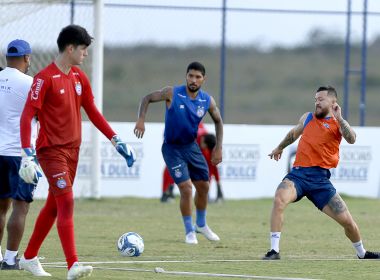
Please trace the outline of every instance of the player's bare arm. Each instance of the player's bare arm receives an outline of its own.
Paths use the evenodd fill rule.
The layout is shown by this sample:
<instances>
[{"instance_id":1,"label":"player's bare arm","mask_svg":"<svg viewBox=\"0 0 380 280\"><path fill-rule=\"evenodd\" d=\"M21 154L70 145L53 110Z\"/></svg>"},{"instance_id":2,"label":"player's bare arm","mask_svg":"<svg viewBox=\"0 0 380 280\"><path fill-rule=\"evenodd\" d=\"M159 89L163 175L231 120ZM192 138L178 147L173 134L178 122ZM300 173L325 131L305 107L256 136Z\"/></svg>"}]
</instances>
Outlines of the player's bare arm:
<instances>
[{"instance_id":1,"label":"player's bare arm","mask_svg":"<svg viewBox=\"0 0 380 280\"><path fill-rule=\"evenodd\" d=\"M222 162L222 153L223 133L223 123L220 112L213 97L211 97L210 100L210 106L208 111L215 124L216 138L216 145L214 149L213 149L211 161L213 165L216 165Z\"/></svg>"},{"instance_id":2,"label":"player's bare arm","mask_svg":"<svg viewBox=\"0 0 380 280\"><path fill-rule=\"evenodd\" d=\"M173 88L169 86L157 91L155 91L143 97L140 103L138 111L138 119L135 126L134 130L134 134L135 134L137 138L142 138L144 134L145 130L145 117L150 103L154 103L158 102L165 101L167 107L170 107L172 99Z\"/></svg>"},{"instance_id":3,"label":"player's bare arm","mask_svg":"<svg viewBox=\"0 0 380 280\"><path fill-rule=\"evenodd\" d=\"M303 131L304 127L304 123L309 113L305 113L299 120L298 124L289 131L285 137L280 143L268 156L272 159L278 161L281 157L283 150L288 146L293 143L299 138Z\"/></svg>"},{"instance_id":4,"label":"player's bare arm","mask_svg":"<svg viewBox=\"0 0 380 280\"><path fill-rule=\"evenodd\" d=\"M345 140L350 144L354 144L356 140L356 134L347 121L343 119L341 112L341 108L338 103L335 103L333 106L333 114L336 119L339 123L340 127L340 132Z\"/></svg>"}]
</instances>

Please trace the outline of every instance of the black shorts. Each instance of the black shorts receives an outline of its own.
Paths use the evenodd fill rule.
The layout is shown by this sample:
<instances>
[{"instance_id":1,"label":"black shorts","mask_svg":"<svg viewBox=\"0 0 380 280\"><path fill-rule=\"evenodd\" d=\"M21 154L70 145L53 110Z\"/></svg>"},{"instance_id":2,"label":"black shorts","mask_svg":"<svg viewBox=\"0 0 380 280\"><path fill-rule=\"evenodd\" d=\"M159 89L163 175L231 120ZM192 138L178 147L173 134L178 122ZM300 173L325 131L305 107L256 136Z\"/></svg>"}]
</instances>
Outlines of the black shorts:
<instances>
[{"instance_id":1,"label":"black shorts","mask_svg":"<svg viewBox=\"0 0 380 280\"><path fill-rule=\"evenodd\" d=\"M0 156L0 198L11 198L16 200L25 201L29 203L33 201L33 197L36 186L37 185L25 183L20 177L18 173L19 171L21 161L21 157L15 156Z\"/></svg>"}]
</instances>

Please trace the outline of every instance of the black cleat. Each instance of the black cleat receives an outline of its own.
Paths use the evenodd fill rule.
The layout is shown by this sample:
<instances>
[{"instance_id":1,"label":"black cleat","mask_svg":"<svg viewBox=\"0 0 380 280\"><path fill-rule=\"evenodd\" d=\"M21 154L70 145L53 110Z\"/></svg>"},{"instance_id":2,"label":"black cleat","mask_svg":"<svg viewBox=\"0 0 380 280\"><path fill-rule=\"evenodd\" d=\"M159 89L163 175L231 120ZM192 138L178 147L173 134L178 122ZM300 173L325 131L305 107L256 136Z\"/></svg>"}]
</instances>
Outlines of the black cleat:
<instances>
[{"instance_id":1,"label":"black cleat","mask_svg":"<svg viewBox=\"0 0 380 280\"><path fill-rule=\"evenodd\" d=\"M7 264L6 261L3 261L1 264L1 265L0 269L3 270L20 270L19 263L19 259L16 259L16 263L12 265Z\"/></svg>"},{"instance_id":2,"label":"black cleat","mask_svg":"<svg viewBox=\"0 0 380 280\"><path fill-rule=\"evenodd\" d=\"M366 252L363 258L357 257L360 259L380 259L380 252L376 252L366 251Z\"/></svg>"},{"instance_id":3,"label":"black cleat","mask_svg":"<svg viewBox=\"0 0 380 280\"><path fill-rule=\"evenodd\" d=\"M280 260L280 256L279 252L277 252L273 249L269 251L268 251L264 257L261 259L266 260Z\"/></svg>"}]
</instances>

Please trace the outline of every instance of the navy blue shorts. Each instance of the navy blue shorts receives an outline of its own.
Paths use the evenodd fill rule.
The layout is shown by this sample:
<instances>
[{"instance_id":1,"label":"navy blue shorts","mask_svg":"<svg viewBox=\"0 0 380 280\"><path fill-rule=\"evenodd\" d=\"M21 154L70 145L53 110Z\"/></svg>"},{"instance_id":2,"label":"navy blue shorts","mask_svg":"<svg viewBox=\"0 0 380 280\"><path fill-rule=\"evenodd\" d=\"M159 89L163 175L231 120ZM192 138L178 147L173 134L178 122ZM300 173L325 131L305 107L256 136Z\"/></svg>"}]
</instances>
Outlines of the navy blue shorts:
<instances>
[{"instance_id":1,"label":"navy blue shorts","mask_svg":"<svg viewBox=\"0 0 380 280\"><path fill-rule=\"evenodd\" d=\"M25 183L20 177L18 173L20 166L21 161L21 157L15 156L0 156L0 198L11 198L16 200L25 201L29 203L33 201L33 197L36 185L30 184Z\"/></svg>"},{"instance_id":2,"label":"navy blue shorts","mask_svg":"<svg viewBox=\"0 0 380 280\"><path fill-rule=\"evenodd\" d=\"M298 201L305 196L321 211L325 205L326 206L332 197L336 194L336 190L330 181L331 174L329 170L319 167L293 167L290 173L288 173L284 178L290 179L294 183L297 193L297 197L296 201Z\"/></svg>"},{"instance_id":3,"label":"navy blue shorts","mask_svg":"<svg viewBox=\"0 0 380 280\"><path fill-rule=\"evenodd\" d=\"M207 163L197 143L193 141L193 143L185 145L175 145L164 143L162 146L162 152L164 160L169 171L171 176L174 180L177 185L180 183L190 179L193 181L209 181L208 167Z\"/></svg>"}]
</instances>

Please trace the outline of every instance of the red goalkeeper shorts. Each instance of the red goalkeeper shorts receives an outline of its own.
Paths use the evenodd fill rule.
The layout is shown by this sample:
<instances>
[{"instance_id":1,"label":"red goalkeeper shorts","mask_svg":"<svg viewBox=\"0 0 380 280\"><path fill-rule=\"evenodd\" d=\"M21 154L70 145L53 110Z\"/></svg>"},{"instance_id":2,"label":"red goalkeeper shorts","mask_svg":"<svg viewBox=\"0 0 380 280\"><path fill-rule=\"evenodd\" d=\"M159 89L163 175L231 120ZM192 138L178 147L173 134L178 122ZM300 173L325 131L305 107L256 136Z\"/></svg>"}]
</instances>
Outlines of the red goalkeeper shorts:
<instances>
[{"instance_id":1,"label":"red goalkeeper shorts","mask_svg":"<svg viewBox=\"0 0 380 280\"><path fill-rule=\"evenodd\" d=\"M37 151L37 158L44 173L49 183L49 190L56 196L72 191L72 187L75 177L78 163L79 153L79 148L47 147L41 149Z\"/></svg>"}]
</instances>

